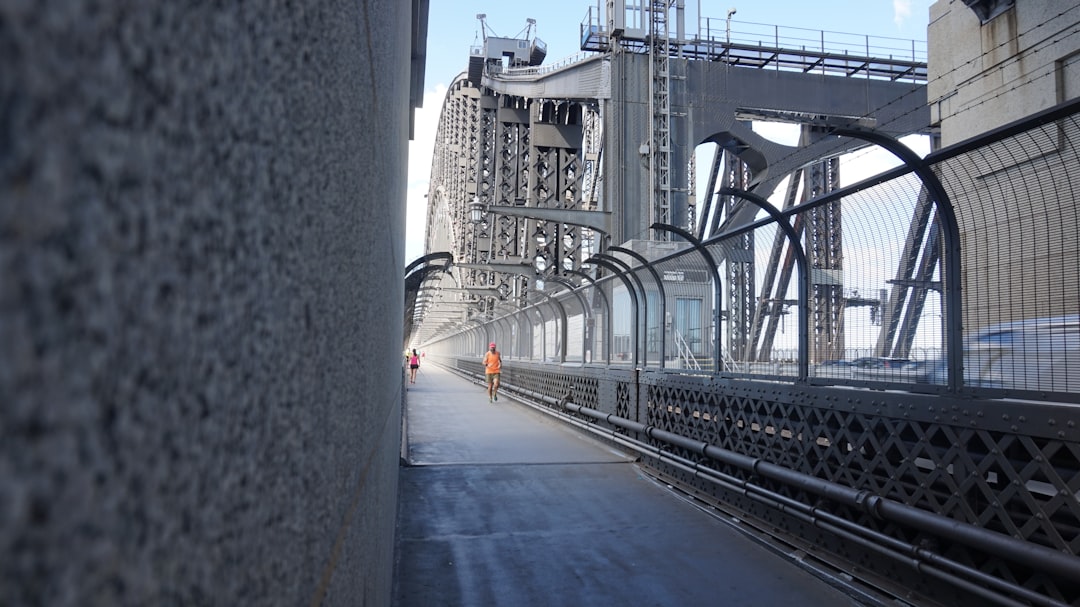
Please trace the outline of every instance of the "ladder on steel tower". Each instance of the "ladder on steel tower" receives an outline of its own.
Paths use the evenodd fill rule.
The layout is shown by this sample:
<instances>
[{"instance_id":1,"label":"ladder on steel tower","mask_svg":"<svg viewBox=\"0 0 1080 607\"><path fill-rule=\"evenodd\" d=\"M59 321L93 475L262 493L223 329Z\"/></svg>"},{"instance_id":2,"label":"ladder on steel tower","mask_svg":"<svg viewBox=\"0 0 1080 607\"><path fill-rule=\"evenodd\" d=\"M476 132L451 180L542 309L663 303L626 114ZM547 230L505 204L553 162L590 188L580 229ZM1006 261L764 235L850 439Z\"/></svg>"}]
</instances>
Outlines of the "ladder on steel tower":
<instances>
[{"instance_id":1,"label":"ladder on steel tower","mask_svg":"<svg viewBox=\"0 0 1080 607\"><path fill-rule=\"evenodd\" d=\"M671 153L670 130L671 113L670 98L670 62L669 58L670 40L668 24L668 15L672 2L668 0L653 0L649 2L650 68L649 92L651 120L650 147L650 170L652 179L651 202L653 221L668 224L672 224L671 209ZM653 236L660 240L669 240L671 235L663 230Z\"/></svg>"}]
</instances>

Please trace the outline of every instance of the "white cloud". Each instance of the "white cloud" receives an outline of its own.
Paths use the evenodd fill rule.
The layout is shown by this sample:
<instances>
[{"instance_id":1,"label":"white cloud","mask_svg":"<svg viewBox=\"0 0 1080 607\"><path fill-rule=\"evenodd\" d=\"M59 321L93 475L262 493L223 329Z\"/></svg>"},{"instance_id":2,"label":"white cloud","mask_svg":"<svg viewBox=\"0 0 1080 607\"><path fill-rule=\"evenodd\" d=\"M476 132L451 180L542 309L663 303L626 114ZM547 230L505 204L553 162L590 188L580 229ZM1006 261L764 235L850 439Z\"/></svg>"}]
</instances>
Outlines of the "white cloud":
<instances>
[{"instance_id":1,"label":"white cloud","mask_svg":"<svg viewBox=\"0 0 1080 607\"><path fill-rule=\"evenodd\" d=\"M894 17L894 21L898 28L903 27L905 21L912 16L912 4L911 0L893 0Z\"/></svg>"}]
</instances>

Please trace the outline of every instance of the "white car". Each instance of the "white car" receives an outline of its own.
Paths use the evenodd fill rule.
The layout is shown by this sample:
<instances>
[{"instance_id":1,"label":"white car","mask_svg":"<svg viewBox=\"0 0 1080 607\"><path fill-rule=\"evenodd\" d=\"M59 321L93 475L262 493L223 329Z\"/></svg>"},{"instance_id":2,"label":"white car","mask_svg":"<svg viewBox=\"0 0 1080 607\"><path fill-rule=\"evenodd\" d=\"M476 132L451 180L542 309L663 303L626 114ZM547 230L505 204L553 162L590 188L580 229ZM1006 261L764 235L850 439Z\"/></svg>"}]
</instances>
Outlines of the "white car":
<instances>
[{"instance_id":1,"label":"white car","mask_svg":"<svg viewBox=\"0 0 1080 607\"><path fill-rule=\"evenodd\" d=\"M1003 323L985 328L965 341L965 383L972 386L1062 392L1080 392L1080 315L1064 316L1032 319Z\"/></svg>"}]
</instances>

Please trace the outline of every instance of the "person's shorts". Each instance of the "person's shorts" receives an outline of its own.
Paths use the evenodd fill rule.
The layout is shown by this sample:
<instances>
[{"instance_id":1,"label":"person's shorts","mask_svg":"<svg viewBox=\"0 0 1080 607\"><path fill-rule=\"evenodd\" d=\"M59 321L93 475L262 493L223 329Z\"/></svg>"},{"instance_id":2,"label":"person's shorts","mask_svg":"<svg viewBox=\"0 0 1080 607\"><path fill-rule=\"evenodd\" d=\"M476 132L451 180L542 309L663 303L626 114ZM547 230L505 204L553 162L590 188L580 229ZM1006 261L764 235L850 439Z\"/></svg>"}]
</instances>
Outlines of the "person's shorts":
<instances>
[{"instance_id":1,"label":"person's shorts","mask_svg":"<svg viewBox=\"0 0 1080 607\"><path fill-rule=\"evenodd\" d=\"M499 379L501 373L486 373L486 379L488 385L492 385L493 381Z\"/></svg>"},{"instance_id":2,"label":"person's shorts","mask_svg":"<svg viewBox=\"0 0 1080 607\"><path fill-rule=\"evenodd\" d=\"M410 364L410 369L418 369L419 367L419 365L417 364Z\"/></svg>"}]
</instances>

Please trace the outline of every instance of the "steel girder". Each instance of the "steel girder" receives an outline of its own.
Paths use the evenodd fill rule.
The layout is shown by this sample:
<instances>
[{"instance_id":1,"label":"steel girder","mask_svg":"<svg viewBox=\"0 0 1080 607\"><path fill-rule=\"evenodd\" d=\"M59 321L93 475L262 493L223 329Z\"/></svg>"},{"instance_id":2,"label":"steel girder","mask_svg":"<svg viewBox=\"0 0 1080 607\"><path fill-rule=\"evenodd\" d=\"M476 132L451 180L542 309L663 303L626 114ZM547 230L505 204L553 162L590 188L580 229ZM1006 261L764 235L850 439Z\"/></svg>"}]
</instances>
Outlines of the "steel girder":
<instances>
[{"instance_id":1,"label":"steel girder","mask_svg":"<svg viewBox=\"0 0 1080 607\"><path fill-rule=\"evenodd\" d=\"M727 242L728 311L727 352L734 360L745 359L750 343L750 330L755 312L754 290L755 284L754 233L749 231ZM745 163L729 152L723 154L725 161L725 186L732 189L747 190L750 177L749 170ZM724 215L730 217L736 205L743 202L727 195L724 199Z\"/></svg>"},{"instance_id":2,"label":"steel girder","mask_svg":"<svg viewBox=\"0 0 1080 607\"><path fill-rule=\"evenodd\" d=\"M569 101L540 100L534 103L530 152L529 196L525 203L527 207L555 209L582 209L582 184L585 172L582 155L584 107L580 103ZM563 270L579 269L581 264L582 227L571 224L537 220L533 233L523 236L531 251L528 257L540 274L557 275Z\"/></svg>"},{"instance_id":3,"label":"steel girder","mask_svg":"<svg viewBox=\"0 0 1080 607\"><path fill-rule=\"evenodd\" d=\"M936 282L932 279L940 263L942 241L934 204L925 188L921 190L915 206L907 237L887 305L882 308L882 329L878 337L875 353L879 356L908 357L929 290L941 289L940 281Z\"/></svg>"}]
</instances>

